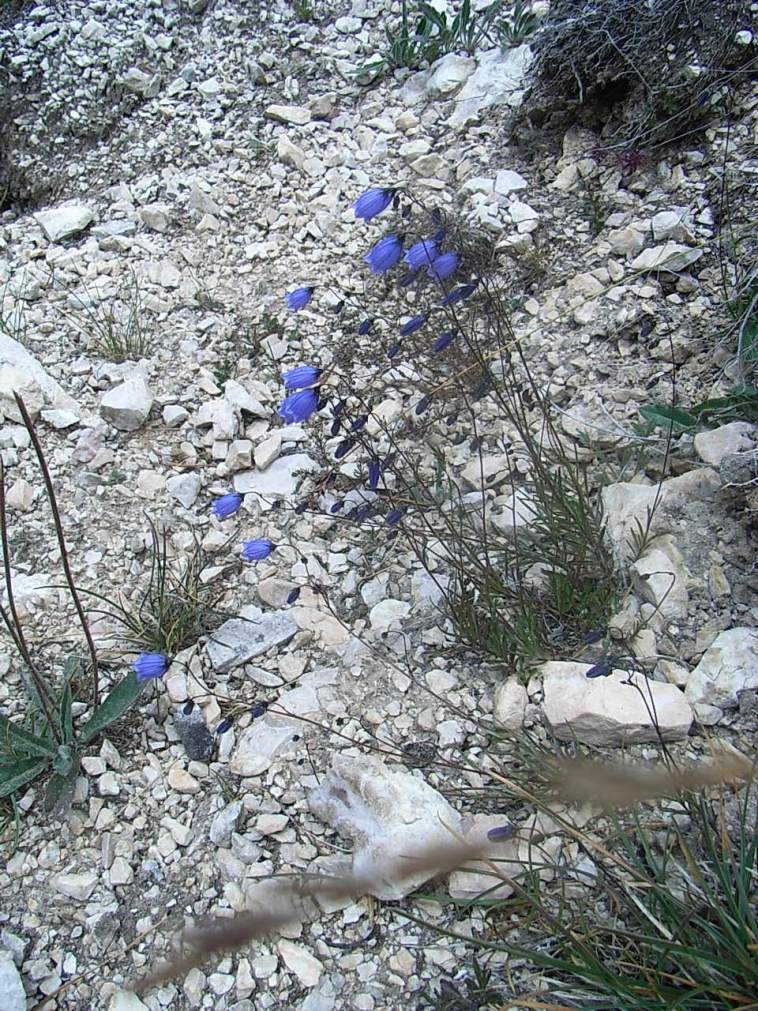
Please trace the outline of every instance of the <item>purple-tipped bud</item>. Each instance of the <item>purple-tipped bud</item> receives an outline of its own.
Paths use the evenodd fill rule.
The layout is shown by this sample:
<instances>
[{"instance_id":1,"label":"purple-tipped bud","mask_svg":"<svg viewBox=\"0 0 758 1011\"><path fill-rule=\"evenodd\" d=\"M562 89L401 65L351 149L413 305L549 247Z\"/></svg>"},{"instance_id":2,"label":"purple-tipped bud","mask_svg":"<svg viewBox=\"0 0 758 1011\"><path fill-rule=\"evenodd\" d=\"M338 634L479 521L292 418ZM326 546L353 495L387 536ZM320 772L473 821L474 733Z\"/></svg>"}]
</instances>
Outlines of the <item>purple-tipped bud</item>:
<instances>
[{"instance_id":1,"label":"purple-tipped bud","mask_svg":"<svg viewBox=\"0 0 758 1011\"><path fill-rule=\"evenodd\" d=\"M400 522L403 516L403 509L395 509L388 513L385 520L386 524L390 525L394 525Z\"/></svg>"},{"instance_id":2,"label":"purple-tipped bud","mask_svg":"<svg viewBox=\"0 0 758 1011\"><path fill-rule=\"evenodd\" d=\"M504 841L512 838L516 834L516 829L514 825L508 823L502 826L497 826L488 830L487 835L488 840L493 841Z\"/></svg>"},{"instance_id":3,"label":"purple-tipped bud","mask_svg":"<svg viewBox=\"0 0 758 1011\"><path fill-rule=\"evenodd\" d=\"M418 403L415 408L415 413L418 415L422 414L428 407L431 400L431 396L424 396Z\"/></svg>"},{"instance_id":4,"label":"purple-tipped bud","mask_svg":"<svg viewBox=\"0 0 758 1011\"><path fill-rule=\"evenodd\" d=\"M294 604L298 599L300 595L301 591L301 587L296 587L290 591L286 599L286 604Z\"/></svg>"},{"instance_id":5,"label":"purple-tipped bud","mask_svg":"<svg viewBox=\"0 0 758 1011\"><path fill-rule=\"evenodd\" d=\"M586 632L582 637L582 642L589 645L601 641L605 636L606 630L602 628Z\"/></svg>"},{"instance_id":6,"label":"purple-tipped bud","mask_svg":"<svg viewBox=\"0 0 758 1011\"><path fill-rule=\"evenodd\" d=\"M365 335L369 333L375 321L373 318L362 321L358 327L357 330L358 335Z\"/></svg>"},{"instance_id":7,"label":"purple-tipped bud","mask_svg":"<svg viewBox=\"0 0 758 1011\"><path fill-rule=\"evenodd\" d=\"M388 358L392 359L397 356L400 352L401 348L399 344L395 344L389 347L387 351Z\"/></svg>"},{"instance_id":8,"label":"purple-tipped bud","mask_svg":"<svg viewBox=\"0 0 758 1011\"><path fill-rule=\"evenodd\" d=\"M371 490L376 490L381 476L382 468L380 461L376 460L372 460L369 464L368 471L368 485Z\"/></svg>"},{"instance_id":9,"label":"purple-tipped bud","mask_svg":"<svg viewBox=\"0 0 758 1011\"><path fill-rule=\"evenodd\" d=\"M406 321L400 328L400 336L406 336L420 329L426 322L428 318L427 314L419 314Z\"/></svg>"},{"instance_id":10,"label":"purple-tipped bud","mask_svg":"<svg viewBox=\"0 0 758 1011\"><path fill-rule=\"evenodd\" d=\"M435 341L432 348L434 353L440 353L446 349L455 337L455 331L450 330L440 335Z\"/></svg>"},{"instance_id":11,"label":"purple-tipped bud","mask_svg":"<svg viewBox=\"0 0 758 1011\"><path fill-rule=\"evenodd\" d=\"M233 717L225 717L217 726L215 732L219 736L225 733L232 727L233 723Z\"/></svg>"},{"instance_id":12,"label":"purple-tipped bud","mask_svg":"<svg viewBox=\"0 0 758 1011\"><path fill-rule=\"evenodd\" d=\"M349 437L340 442L335 451L335 459L341 459L352 449L355 444L355 438Z\"/></svg>"},{"instance_id":13,"label":"purple-tipped bud","mask_svg":"<svg viewBox=\"0 0 758 1011\"><path fill-rule=\"evenodd\" d=\"M476 289L478 282L473 282L468 284L462 285L455 288L441 299L441 306L448 306L456 303L469 297Z\"/></svg>"},{"instance_id":14,"label":"purple-tipped bud","mask_svg":"<svg viewBox=\"0 0 758 1011\"><path fill-rule=\"evenodd\" d=\"M585 673L586 678L594 678L607 676L613 671L613 664L609 661L602 661L589 668Z\"/></svg>"}]
</instances>

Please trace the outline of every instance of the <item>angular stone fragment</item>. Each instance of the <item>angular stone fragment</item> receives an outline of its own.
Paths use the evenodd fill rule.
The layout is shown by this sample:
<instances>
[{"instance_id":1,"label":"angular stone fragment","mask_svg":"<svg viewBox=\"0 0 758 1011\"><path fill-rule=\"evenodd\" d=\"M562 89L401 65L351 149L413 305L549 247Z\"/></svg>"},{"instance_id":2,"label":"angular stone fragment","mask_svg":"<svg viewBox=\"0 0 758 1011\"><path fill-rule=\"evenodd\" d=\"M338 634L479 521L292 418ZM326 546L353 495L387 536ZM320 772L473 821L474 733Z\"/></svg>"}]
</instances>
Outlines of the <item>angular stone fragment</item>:
<instances>
[{"instance_id":1,"label":"angular stone fragment","mask_svg":"<svg viewBox=\"0 0 758 1011\"><path fill-rule=\"evenodd\" d=\"M297 453L276 458L264 471L247 471L234 475L234 490L241 494L253 493L264 499L289 498L294 494L301 480L300 472L317 470L318 464L306 453Z\"/></svg>"},{"instance_id":2,"label":"angular stone fragment","mask_svg":"<svg viewBox=\"0 0 758 1011\"><path fill-rule=\"evenodd\" d=\"M694 449L702 461L717 468L725 456L738 453L742 453L753 449L758 439L758 427L750 423L742 421L735 421L717 428L696 434L694 438Z\"/></svg>"},{"instance_id":3,"label":"angular stone fragment","mask_svg":"<svg viewBox=\"0 0 758 1011\"><path fill-rule=\"evenodd\" d=\"M720 633L704 654L698 664L688 677L685 692L687 699L694 704L705 704L718 707L723 710L737 707L739 692L758 688L758 630L747 627L737 627Z\"/></svg>"},{"instance_id":4,"label":"angular stone fragment","mask_svg":"<svg viewBox=\"0 0 758 1011\"><path fill-rule=\"evenodd\" d=\"M34 218L42 228L48 240L52 242L58 242L77 234L85 229L94 220L95 215L92 209L83 203L73 203L35 213Z\"/></svg>"},{"instance_id":5,"label":"angular stone fragment","mask_svg":"<svg viewBox=\"0 0 758 1011\"><path fill-rule=\"evenodd\" d=\"M8 951L0 950L0 1005L4 1011L27 1011L27 1001L22 979L14 963L12 955Z\"/></svg>"},{"instance_id":6,"label":"angular stone fragment","mask_svg":"<svg viewBox=\"0 0 758 1011\"><path fill-rule=\"evenodd\" d=\"M136 376L106 392L102 397L100 403L100 414L117 429L124 431L134 431L140 428L147 419L153 404L153 395L143 378Z\"/></svg>"},{"instance_id":7,"label":"angular stone fragment","mask_svg":"<svg viewBox=\"0 0 758 1011\"><path fill-rule=\"evenodd\" d=\"M679 272L685 270L703 256L703 249L694 249L672 242L666 242L665 244L644 250L631 262L631 269L638 271L658 271Z\"/></svg>"},{"instance_id":8,"label":"angular stone fragment","mask_svg":"<svg viewBox=\"0 0 758 1011\"><path fill-rule=\"evenodd\" d=\"M296 634L298 627L288 610L264 612L253 605L248 605L241 610L239 617L226 621L211 637L207 645L208 656L214 669L220 673L230 671L275 647L285 645Z\"/></svg>"},{"instance_id":9,"label":"angular stone fragment","mask_svg":"<svg viewBox=\"0 0 758 1011\"><path fill-rule=\"evenodd\" d=\"M81 873L64 873L56 875L52 878L52 886L60 893L72 899L80 901L85 901L90 898L94 891L98 881L98 875L93 872L85 872Z\"/></svg>"},{"instance_id":10,"label":"angular stone fragment","mask_svg":"<svg viewBox=\"0 0 758 1011\"><path fill-rule=\"evenodd\" d=\"M640 675L614 670L607 676L590 679L585 676L591 665L585 663L554 661L542 665L544 697L543 710L556 738L594 745L617 745L659 741L659 734L665 742L686 738L693 718L692 708L677 686L649 680Z\"/></svg>"}]
</instances>

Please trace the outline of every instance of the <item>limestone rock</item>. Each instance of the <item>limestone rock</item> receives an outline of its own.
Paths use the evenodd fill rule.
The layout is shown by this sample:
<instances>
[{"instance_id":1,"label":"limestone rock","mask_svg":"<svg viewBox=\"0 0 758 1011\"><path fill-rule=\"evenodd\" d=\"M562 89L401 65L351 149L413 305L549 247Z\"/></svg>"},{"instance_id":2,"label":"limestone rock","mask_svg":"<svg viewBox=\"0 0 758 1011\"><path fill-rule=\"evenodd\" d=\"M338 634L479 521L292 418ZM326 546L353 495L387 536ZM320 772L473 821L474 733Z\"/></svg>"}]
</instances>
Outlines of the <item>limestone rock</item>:
<instances>
[{"instance_id":1,"label":"limestone rock","mask_svg":"<svg viewBox=\"0 0 758 1011\"><path fill-rule=\"evenodd\" d=\"M135 376L106 392L102 397L100 403L100 415L118 429L124 431L135 431L141 427L147 419L153 404L153 394L142 377Z\"/></svg>"},{"instance_id":2,"label":"limestone rock","mask_svg":"<svg viewBox=\"0 0 758 1011\"><path fill-rule=\"evenodd\" d=\"M496 726L508 731L519 731L523 726L528 700L528 695L525 687L520 683L516 677L510 677L503 683L497 686L494 696L494 718Z\"/></svg>"},{"instance_id":3,"label":"limestone rock","mask_svg":"<svg viewBox=\"0 0 758 1011\"><path fill-rule=\"evenodd\" d=\"M21 417L13 395L16 391L23 399L29 413L34 420L45 407L59 408L74 412L76 419L81 415L78 405L48 373L21 343L0 332L0 413L13 421L20 422Z\"/></svg>"},{"instance_id":4,"label":"limestone rock","mask_svg":"<svg viewBox=\"0 0 758 1011\"><path fill-rule=\"evenodd\" d=\"M288 124L301 126L311 122L311 113L308 109L303 107L278 105L274 104L266 107L265 112L266 116L277 121Z\"/></svg>"},{"instance_id":5,"label":"limestone rock","mask_svg":"<svg viewBox=\"0 0 758 1011\"><path fill-rule=\"evenodd\" d=\"M321 962L312 955L303 947L283 938L277 942L277 948L288 969L296 975L301 985L308 988L316 986L324 969Z\"/></svg>"},{"instance_id":6,"label":"limestone rock","mask_svg":"<svg viewBox=\"0 0 758 1011\"><path fill-rule=\"evenodd\" d=\"M642 557L633 563L630 570L633 585L640 598L654 605L658 614L667 619L681 616L686 611L689 600L689 595L686 584L687 573L681 556L670 537L660 537L655 540Z\"/></svg>"},{"instance_id":7,"label":"limestone rock","mask_svg":"<svg viewBox=\"0 0 758 1011\"><path fill-rule=\"evenodd\" d=\"M667 242L662 245L643 250L631 263L631 269L638 271L657 271L680 272L685 270L703 256L703 250L689 248L673 242Z\"/></svg>"},{"instance_id":8,"label":"limestone rock","mask_svg":"<svg viewBox=\"0 0 758 1011\"><path fill-rule=\"evenodd\" d=\"M386 631L392 627L402 627L403 620L407 617L410 612L411 606L409 602L390 598L380 601L371 608L370 617L371 627L375 630L381 632Z\"/></svg>"},{"instance_id":9,"label":"limestone rock","mask_svg":"<svg viewBox=\"0 0 758 1011\"><path fill-rule=\"evenodd\" d=\"M93 210L85 204L77 202L38 212L34 214L34 218L42 228L48 240L52 242L58 242L77 234L85 229L96 218Z\"/></svg>"},{"instance_id":10,"label":"limestone rock","mask_svg":"<svg viewBox=\"0 0 758 1011\"><path fill-rule=\"evenodd\" d=\"M526 79L533 57L530 47L524 44L502 52L499 47L477 55L478 67L456 95L456 107L448 122L451 128L458 129L476 120L482 110L495 106L508 106L516 109L523 101Z\"/></svg>"},{"instance_id":11,"label":"limestone rock","mask_svg":"<svg viewBox=\"0 0 758 1011\"><path fill-rule=\"evenodd\" d=\"M309 803L312 813L353 841L353 872L367 882L366 891L380 899L395 900L403 898L433 876L433 870L402 866L402 857L421 856L435 847L450 845L451 833L460 831L461 817L444 797L420 778L400 766L391 766L370 755L354 756L338 754L333 757L331 769L318 787L309 794Z\"/></svg>"},{"instance_id":12,"label":"limestone rock","mask_svg":"<svg viewBox=\"0 0 758 1011\"><path fill-rule=\"evenodd\" d=\"M758 688L758 632L755 628L738 627L720 633L705 653L688 678L685 693L688 700L693 704L715 706L723 710L733 708L738 704L738 692Z\"/></svg>"},{"instance_id":13,"label":"limestone rock","mask_svg":"<svg viewBox=\"0 0 758 1011\"><path fill-rule=\"evenodd\" d=\"M476 69L477 65L476 60L468 57L459 56L453 53L448 53L433 64L426 85L427 94L434 99L450 94L462 85Z\"/></svg>"},{"instance_id":14,"label":"limestone rock","mask_svg":"<svg viewBox=\"0 0 758 1011\"><path fill-rule=\"evenodd\" d=\"M262 655L272 648L286 644L296 633L299 628L288 610L265 612L251 604L241 609L239 617L226 621L213 634L207 643L207 650L210 661L215 671L222 673L232 670L257 656Z\"/></svg>"},{"instance_id":15,"label":"limestone rock","mask_svg":"<svg viewBox=\"0 0 758 1011\"><path fill-rule=\"evenodd\" d=\"M62 873L53 877L52 884L56 891L72 899L83 902L89 899L93 893L98 881L98 875L92 871L82 873Z\"/></svg>"},{"instance_id":16,"label":"limestone rock","mask_svg":"<svg viewBox=\"0 0 758 1011\"><path fill-rule=\"evenodd\" d=\"M166 486L168 493L183 506L188 509L195 503L202 487L202 480L199 474L195 473L179 474L167 479Z\"/></svg>"},{"instance_id":17,"label":"limestone rock","mask_svg":"<svg viewBox=\"0 0 758 1011\"><path fill-rule=\"evenodd\" d=\"M659 741L658 732L665 741L681 740L687 736L693 715L689 702L675 685L651 681L638 674L615 670L605 677L589 679L585 675L591 665L575 662L554 661L542 665L544 697L543 707L545 716L556 738L601 746ZM658 731L652 719L652 712L657 717Z\"/></svg>"},{"instance_id":18,"label":"limestone rock","mask_svg":"<svg viewBox=\"0 0 758 1011\"><path fill-rule=\"evenodd\" d=\"M745 452L754 448L758 439L758 429L755 425L742 421L735 421L712 430L700 432L694 436L694 449L702 461L717 468L725 456Z\"/></svg>"},{"instance_id":19,"label":"limestone rock","mask_svg":"<svg viewBox=\"0 0 758 1011\"><path fill-rule=\"evenodd\" d=\"M0 1005L4 1011L26 1011L27 1001L22 979L14 963L11 953L0 949Z\"/></svg>"},{"instance_id":20,"label":"limestone rock","mask_svg":"<svg viewBox=\"0 0 758 1011\"><path fill-rule=\"evenodd\" d=\"M264 471L247 471L234 475L234 490L241 494L256 494L262 499L290 498L296 491L301 479L298 472L317 470L318 464L306 453L297 453L276 458Z\"/></svg>"}]
</instances>

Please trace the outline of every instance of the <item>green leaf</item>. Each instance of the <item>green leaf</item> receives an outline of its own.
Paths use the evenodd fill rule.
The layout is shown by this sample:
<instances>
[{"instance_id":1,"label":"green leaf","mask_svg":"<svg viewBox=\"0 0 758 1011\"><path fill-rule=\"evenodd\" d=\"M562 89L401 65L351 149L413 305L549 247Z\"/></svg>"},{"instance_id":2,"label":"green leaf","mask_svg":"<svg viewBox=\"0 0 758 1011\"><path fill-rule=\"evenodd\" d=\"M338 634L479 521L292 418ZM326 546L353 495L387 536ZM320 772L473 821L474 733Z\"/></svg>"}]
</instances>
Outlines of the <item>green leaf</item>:
<instances>
[{"instance_id":1,"label":"green leaf","mask_svg":"<svg viewBox=\"0 0 758 1011\"><path fill-rule=\"evenodd\" d=\"M75 763L75 751L68 745L60 745L53 760L53 770L63 776L69 775Z\"/></svg>"},{"instance_id":2,"label":"green leaf","mask_svg":"<svg viewBox=\"0 0 758 1011\"><path fill-rule=\"evenodd\" d=\"M48 763L45 759L35 758L27 758L14 763L0 765L0 798L8 796L43 772Z\"/></svg>"},{"instance_id":3,"label":"green leaf","mask_svg":"<svg viewBox=\"0 0 758 1011\"><path fill-rule=\"evenodd\" d=\"M687 411L668 405L644 405L639 409L642 416L647 420L659 426L667 429L671 427L676 431L689 431L697 427L697 417Z\"/></svg>"},{"instance_id":4,"label":"green leaf","mask_svg":"<svg viewBox=\"0 0 758 1011\"><path fill-rule=\"evenodd\" d=\"M0 749L4 749L11 754L18 751L30 756L44 757L50 759L55 755L56 747L54 742L27 731L18 725L13 723L4 716L0 714Z\"/></svg>"},{"instance_id":5,"label":"green leaf","mask_svg":"<svg viewBox=\"0 0 758 1011\"><path fill-rule=\"evenodd\" d=\"M64 686L61 695L59 711L59 726L63 743L68 744L72 742L74 738L72 711L72 696L70 684L71 678L82 669L78 657L71 656L65 661L63 670Z\"/></svg>"},{"instance_id":6,"label":"green leaf","mask_svg":"<svg viewBox=\"0 0 758 1011\"><path fill-rule=\"evenodd\" d=\"M65 814L71 804L74 794L79 766L78 756L72 769L65 775L55 773L49 780L46 788L43 807L46 813L53 813L57 815Z\"/></svg>"},{"instance_id":7,"label":"green leaf","mask_svg":"<svg viewBox=\"0 0 758 1011\"><path fill-rule=\"evenodd\" d=\"M134 671L130 671L109 694L95 711L92 716L82 729L79 738L81 744L85 744L106 727L122 716L137 698L143 687L143 683L136 682L136 675Z\"/></svg>"}]
</instances>

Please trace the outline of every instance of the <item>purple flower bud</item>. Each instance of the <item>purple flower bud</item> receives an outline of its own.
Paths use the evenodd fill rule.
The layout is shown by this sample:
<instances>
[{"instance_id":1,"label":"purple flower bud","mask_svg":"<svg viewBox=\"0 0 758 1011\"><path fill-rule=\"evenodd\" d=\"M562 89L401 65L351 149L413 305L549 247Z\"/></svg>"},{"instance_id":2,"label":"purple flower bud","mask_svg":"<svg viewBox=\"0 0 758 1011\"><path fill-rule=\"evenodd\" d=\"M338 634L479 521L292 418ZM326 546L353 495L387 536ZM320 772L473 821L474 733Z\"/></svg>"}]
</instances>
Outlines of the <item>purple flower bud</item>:
<instances>
[{"instance_id":1,"label":"purple flower bud","mask_svg":"<svg viewBox=\"0 0 758 1011\"><path fill-rule=\"evenodd\" d=\"M431 400L431 396L424 396L418 403L415 408L415 413L418 415L422 414L428 407Z\"/></svg>"},{"instance_id":2,"label":"purple flower bud","mask_svg":"<svg viewBox=\"0 0 758 1011\"><path fill-rule=\"evenodd\" d=\"M392 359L398 355L401 349L400 344L393 344L387 351L388 358Z\"/></svg>"},{"instance_id":3,"label":"purple flower bud","mask_svg":"<svg viewBox=\"0 0 758 1011\"><path fill-rule=\"evenodd\" d=\"M217 735L221 735L225 733L232 727L233 723L233 717L227 717L222 720L217 726L215 732Z\"/></svg>"},{"instance_id":4,"label":"purple flower bud","mask_svg":"<svg viewBox=\"0 0 758 1011\"><path fill-rule=\"evenodd\" d=\"M212 512L218 519L222 520L236 513L242 505L243 498L241 494L234 492L215 498L211 507Z\"/></svg>"},{"instance_id":5,"label":"purple flower bud","mask_svg":"<svg viewBox=\"0 0 758 1011\"><path fill-rule=\"evenodd\" d=\"M376 460L372 460L369 464L368 471L368 482L370 490L376 490L381 476L382 468L380 461Z\"/></svg>"},{"instance_id":6,"label":"purple flower bud","mask_svg":"<svg viewBox=\"0 0 758 1011\"><path fill-rule=\"evenodd\" d=\"M332 505L330 509L330 513L335 514L343 509L345 504L343 500L340 500Z\"/></svg>"},{"instance_id":7,"label":"purple flower bud","mask_svg":"<svg viewBox=\"0 0 758 1011\"><path fill-rule=\"evenodd\" d=\"M364 335L368 334L372 327L375 320L372 318L366 319L361 322L357 329L358 335Z\"/></svg>"},{"instance_id":8,"label":"purple flower bud","mask_svg":"<svg viewBox=\"0 0 758 1011\"><path fill-rule=\"evenodd\" d=\"M286 295L286 300L288 308L294 311L298 311L307 305L311 298L314 290L314 287L301 287L291 292Z\"/></svg>"},{"instance_id":9,"label":"purple flower bud","mask_svg":"<svg viewBox=\"0 0 758 1011\"><path fill-rule=\"evenodd\" d=\"M403 516L403 509L395 509L388 513L385 520L386 524L390 525L394 525L400 522Z\"/></svg>"},{"instance_id":10,"label":"purple flower bud","mask_svg":"<svg viewBox=\"0 0 758 1011\"><path fill-rule=\"evenodd\" d=\"M515 835L516 829L514 825L507 823L506 825L494 827L488 830L487 835L488 840L493 841L504 841L510 839Z\"/></svg>"},{"instance_id":11,"label":"purple flower bud","mask_svg":"<svg viewBox=\"0 0 758 1011\"><path fill-rule=\"evenodd\" d=\"M478 282L474 282L468 284L462 285L455 288L441 299L441 306L448 306L456 303L469 297L476 289Z\"/></svg>"},{"instance_id":12,"label":"purple flower bud","mask_svg":"<svg viewBox=\"0 0 758 1011\"><path fill-rule=\"evenodd\" d=\"M242 557L247 561L256 561L265 559L271 554L275 546L269 539L258 539L243 542Z\"/></svg>"},{"instance_id":13,"label":"purple flower bud","mask_svg":"<svg viewBox=\"0 0 758 1011\"><path fill-rule=\"evenodd\" d=\"M607 676L613 671L613 664L609 661L605 660L598 663L591 667L584 673L587 678L594 678Z\"/></svg>"},{"instance_id":14,"label":"purple flower bud","mask_svg":"<svg viewBox=\"0 0 758 1011\"><path fill-rule=\"evenodd\" d=\"M586 632L582 637L582 642L586 644L593 644L603 639L605 635L605 629L601 628Z\"/></svg>"},{"instance_id":15,"label":"purple flower bud","mask_svg":"<svg viewBox=\"0 0 758 1011\"><path fill-rule=\"evenodd\" d=\"M132 666L135 672L137 682L163 677L168 667L168 661L165 654L157 652L144 652L139 654L138 658L133 662Z\"/></svg>"},{"instance_id":16,"label":"purple flower bud","mask_svg":"<svg viewBox=\"0 0 758 1011\"><path fill-rule=\"evenodd\" d=\"M400 336L406 336L420 329L424 325L428 318L427 314L419 314L411 318L402 325L400 329Z\"/></svg>"},{"instance_id":17,"label":"purple flower bud","mask_svg":"<svg viewBox=\"0 0 758 1011\"><path fill-rule=\"evenodd\" d=\"M435 341L432 348L434 353L439 353L445 350L453 340L457 332L451 330L440 335Z\"/></svg>"},{"instance_id":18,"label":"purple flower bud","mask_svg":"<svg viewBox=\"0 0 758 1011\"><path fill-rule=\"evenodd\" d=\"M352 449L355 444L355 438L349 437L340 442L335 451L335 459L341 459Z\"/></svg>"},{"instance_id":19,"label":"purple flower bud","mask_svg":"<svg viewBox=\"0 0 758 1011\"><path fill-rule=\"evenodd\" d=\"M358 431L362 430L365 426L367 422L368 418L365 414L357 417L352 423L351 427L353 431Z\"/></svg>"},{"instance_id":20,"label":"purple flower bud","mask_svg":"<svg viewBox=\"0 0 758 1011\"><path fill-rule=\"evenodd\" d=\"M290 591L286 599L286 604L294 604L298 599L300 595L301 591L301 587L296 587Z\"/></svg>"}]
</instances>

